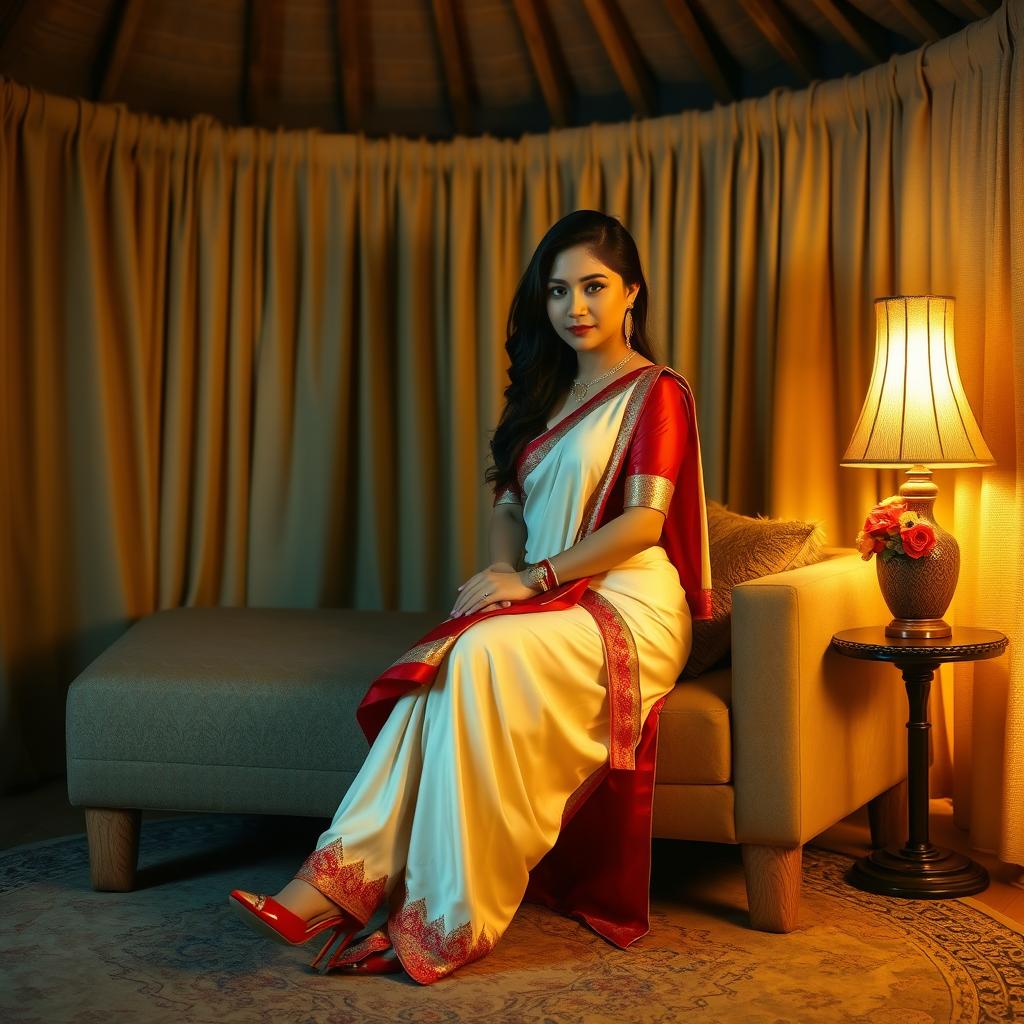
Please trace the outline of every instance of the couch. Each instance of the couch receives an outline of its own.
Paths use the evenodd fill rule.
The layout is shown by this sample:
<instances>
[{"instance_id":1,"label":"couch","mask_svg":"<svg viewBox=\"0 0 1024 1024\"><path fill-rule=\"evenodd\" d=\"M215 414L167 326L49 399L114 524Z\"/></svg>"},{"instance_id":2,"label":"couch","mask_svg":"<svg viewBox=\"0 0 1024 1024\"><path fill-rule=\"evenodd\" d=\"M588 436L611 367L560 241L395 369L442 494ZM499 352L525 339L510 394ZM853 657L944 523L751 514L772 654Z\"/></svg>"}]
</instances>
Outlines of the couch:
<instances>
[{"instance_id":1,"label":"couch","mask_svg":"<svg viewBox=\"0 0 1024 1024\"><path fill-rule=\"evenodd\" d=\"M142 809L300 815L330 818L368 750L353 714L370 680L448 613L320 609L194 608L166 609L140 619L71 682L66 705L68 800L85 811L92 884L98 890L129 891L134 884ZM743 582L732 590L731 661L678 683L664 705L660 723L653 825L655 837L741 845L752 928L785 933L798 924L802 845L868 802L875 845L900 841L906 776L905 697L891 666L846 659L827 650L833 631L889 621L870 565L851 549L831 548L818 563Z\"/></svg>"}]
</instances>

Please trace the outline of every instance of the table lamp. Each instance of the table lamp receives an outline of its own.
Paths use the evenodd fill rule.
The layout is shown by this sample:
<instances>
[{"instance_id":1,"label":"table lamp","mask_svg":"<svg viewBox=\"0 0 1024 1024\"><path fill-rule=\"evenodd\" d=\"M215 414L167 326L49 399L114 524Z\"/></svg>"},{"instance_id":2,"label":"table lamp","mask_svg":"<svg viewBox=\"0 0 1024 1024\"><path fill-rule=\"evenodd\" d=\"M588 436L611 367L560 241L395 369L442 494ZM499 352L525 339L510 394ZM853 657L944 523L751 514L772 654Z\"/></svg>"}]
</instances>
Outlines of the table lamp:
<instances>
[{"instance_id":1,"label":"table lamp","mask_svg":"<svg viewBox=\"0 0 1024 1024\"><path fill-rule=\"evenodd\" d=\"M959 548L954 537L934 521L933 504L938 492L929 467L968 468L995 464L968 403L959 377L954 345L953 322L954 297L939 295L899 295L875 298L876 340L874 363L867 396L841 465L877 468L907 468L906 477L889 507L915 513L906 522L916 519L932 529L935 542L927 554L911 557L897 539L874 551L880 588L893 619L885 629L885 636L911 638L951 637L952 629L942 618L952 599L959 573Z\"/></svg>"}]
</instances>

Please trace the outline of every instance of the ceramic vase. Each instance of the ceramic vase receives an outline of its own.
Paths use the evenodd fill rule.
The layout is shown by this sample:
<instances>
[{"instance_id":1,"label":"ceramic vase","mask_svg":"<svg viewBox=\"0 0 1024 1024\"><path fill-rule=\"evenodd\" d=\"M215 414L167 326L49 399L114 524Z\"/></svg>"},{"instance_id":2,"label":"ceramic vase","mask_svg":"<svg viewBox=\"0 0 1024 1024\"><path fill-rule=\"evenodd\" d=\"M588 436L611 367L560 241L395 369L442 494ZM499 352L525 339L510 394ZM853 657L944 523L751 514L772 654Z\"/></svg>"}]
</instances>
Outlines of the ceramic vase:
<instances>
[{"instance_id":1,"label":"ceramic vase","mask_svg":"<svg viewBox=\"0 0 1024 1024\"><path fill-rule=\"evenodd\" d=\"M885 629L886 636L910 638L935 638L951 636L951 627L942 619L955 593L959 572L959 547L954 537L937 524L931 514L932 500L917 502L911 498L906 504L933 528L936 542L929 554L918 558L898 554L886 561L876 554L877 578L882 595L893 619Z\"/></svg>"}]
</instances>

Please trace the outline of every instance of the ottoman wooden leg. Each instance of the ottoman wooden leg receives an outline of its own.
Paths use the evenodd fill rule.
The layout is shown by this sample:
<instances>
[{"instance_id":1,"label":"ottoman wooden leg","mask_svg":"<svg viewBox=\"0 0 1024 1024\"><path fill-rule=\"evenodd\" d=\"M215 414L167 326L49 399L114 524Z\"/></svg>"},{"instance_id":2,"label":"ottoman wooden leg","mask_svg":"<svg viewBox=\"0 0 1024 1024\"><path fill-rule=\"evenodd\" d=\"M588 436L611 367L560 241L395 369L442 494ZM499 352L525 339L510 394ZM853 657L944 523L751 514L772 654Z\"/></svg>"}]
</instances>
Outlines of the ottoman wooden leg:
<instances>
[{"instance_id":1,"label":"ottoman wooden leg","mask_svg":"<svg viewBox=\"0 0 1024 1024\"><path fill-rule=\"evenodd\" d=\"M797 927L798 922L802 868L802 847L788 848L750 844L741 844L751 927L756 930L774 932L788 932Z\"/></svg>"},{"instance_id":2,"label":"ottoman wooden leg","mask_svg":"<svg viewBox=\"0 0 1024 1024\"><path fill-rule=\"evenodd\" d=\"M87 808L85 814L89 854L91 883L94 890L126 892L134 888L138 854L141 814L139 809Z\"/></svg>"},{"instance_id":3,"label":"ottoman wooden leg","mask_svg":"<svg viewBox=\"0 0 1024 1024\"><path fill-rule=\"evenodd\" d=\"M907 779L904 780L880 794L868 802L868 808L872 847L876 848L892 846L901 847L906 843L909 829L907 794Z\"/></svg>"}]
</instances>

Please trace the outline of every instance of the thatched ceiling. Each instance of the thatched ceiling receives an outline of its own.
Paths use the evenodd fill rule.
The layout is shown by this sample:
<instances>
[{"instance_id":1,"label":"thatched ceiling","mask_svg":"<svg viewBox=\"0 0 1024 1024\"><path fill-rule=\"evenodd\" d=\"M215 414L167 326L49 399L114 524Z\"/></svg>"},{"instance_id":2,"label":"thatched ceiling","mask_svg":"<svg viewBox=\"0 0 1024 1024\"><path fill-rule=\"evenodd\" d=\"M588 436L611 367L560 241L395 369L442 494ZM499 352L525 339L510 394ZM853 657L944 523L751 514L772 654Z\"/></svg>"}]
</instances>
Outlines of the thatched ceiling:
<instances>
[{"instance_id":1,"label":"thatched ceiling","mask_svg":"<svg viewBox=\"0 0 1024 1024\"><path fill-rule=\"evenodd\" d=\"M777 86L801 88L810 81L855 72L952 33L997 9L999 0L205 0L0 0L0 72L19 82L59 94L125 103L130 109L177 117L207 113L228 123L443 138L458 133L509 136L556 127L655 116L763 94Z\"/></svg>"}]
</instances>

